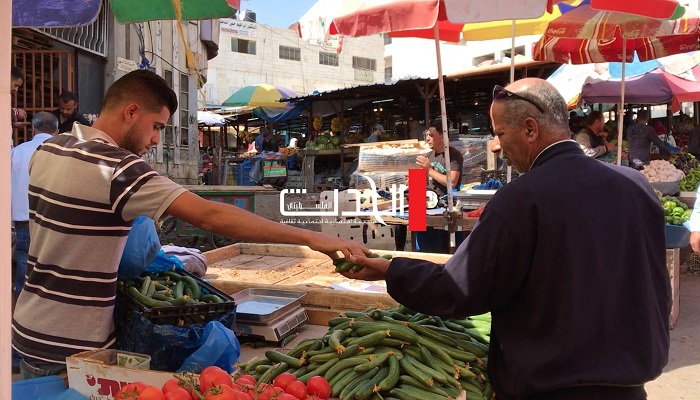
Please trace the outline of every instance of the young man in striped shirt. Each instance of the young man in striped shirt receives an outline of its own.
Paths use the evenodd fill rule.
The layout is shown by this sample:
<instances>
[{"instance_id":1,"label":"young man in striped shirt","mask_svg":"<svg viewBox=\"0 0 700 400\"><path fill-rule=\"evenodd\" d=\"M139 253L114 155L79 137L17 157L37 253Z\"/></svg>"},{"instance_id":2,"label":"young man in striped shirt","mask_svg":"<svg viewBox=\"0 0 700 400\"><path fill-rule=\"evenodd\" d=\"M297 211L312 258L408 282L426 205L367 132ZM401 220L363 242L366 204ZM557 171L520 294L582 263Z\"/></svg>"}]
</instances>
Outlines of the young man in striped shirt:
<instances>
[{"instance_id":1,"label":"young man in striped shirt","mask_svg":"<svg viewBox=\"0 0 700 400\"><path fill-rule=\"evenodd\" d=\"M23 378L64 373L66 357L86 350L112 347L115 342L113 318L118 267L129 231L135 218L143 214L157 221L166 213L216 234L257 242L281 242L308 246L333 257L338 250L347 257L369 251L359 244L319 233L276 223L234 206L205 200L157 173L140 157L159 142L160 131L177 108L177 97L162 78L149 71L139 70L125 75L114 83L107 92L100 116L92 128L76 124L72 133L58 135L39 147L30 163L29 201L31 241L27 265L27 280L18 300L13 317L13 347L24 356L20 366Z\"/></svg>"}]
</instances>

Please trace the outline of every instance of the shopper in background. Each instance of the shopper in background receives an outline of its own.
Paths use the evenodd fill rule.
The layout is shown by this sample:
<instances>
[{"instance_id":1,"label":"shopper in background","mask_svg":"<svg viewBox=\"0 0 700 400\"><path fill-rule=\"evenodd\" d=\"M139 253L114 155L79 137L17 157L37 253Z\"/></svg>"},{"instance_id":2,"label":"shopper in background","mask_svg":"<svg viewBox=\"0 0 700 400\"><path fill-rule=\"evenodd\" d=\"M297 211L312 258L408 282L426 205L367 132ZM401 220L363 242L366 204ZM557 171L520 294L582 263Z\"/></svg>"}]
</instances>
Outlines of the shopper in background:
<instances>
[{"instance_id":1,"label":"shopper in background","mask_svg":"<svg viewBox=\"0 0 700 400\"><path fill-rule=\"evenodd\" d=\"M616 146L606 141L607 133L605 129L605 123L603 114L598 111L594 111L586 117L585 125L579 132L574 135L574 139L580 146L586 155L590 157L597 158L602 156L609 152L616 151Z\"/></svg>"},{"instance_id":2,"label":"shopper in background","mask_svg":"<svg viewBox=\"0 0 700 400\"><path fill-rule=\"evenodd\" d=\"M409 258L387 260L353 256L350 260L366 267L362 272L344 274L359 279L386 279L388 294L406 307L429 315L462 316L493 312L488 364L489 379L499 400L565 399L570 400L612 399L638 400L647 398L643 385L659 376L668 361L669 349L670 282L665 262L664 213L655 193L642 174L630 168L602 163L586 155L570 137L565 101L553 85L538 78L525 78L505 87L495 87L491 113L495 137L492 149L503 152L505 160L524 175L495 192L469 236L445 265Z\"/></svg>"},{"instance_id":3,"label":"shopper in background","mask_svg":"<svg viewBox=\"0 0 700 400\"><path fill-rule=\"evenodd\" d=\"M32 140L23 143L13 148L11 154L11 192L12 196L11 207L11 215L16 234L16 241L14 255L16 274L13 287L16 297L21 292L24 282L27 264L27 253L29 249L29 202L28 198L29 182L29 166L31 157L41 144L58 133L58 120L53 114L46 112L37 112L31 120L33 135Z\"/></svg>"},{"instance_id":4,"label":"shopper in background","mask_svg":"<svg viewBox=\"0 0 700 400\"><path fill-rule=\"evenodd\" d=\"M77 97L73 92L67 91L63 91L60 95L58 101L60 107L52 112L59 120L59 133L71 132L73 128L73 124L76 122L82 125L91 126L91 123L77 110L78 104Z\"/></svg>"},{"instance_id":5,"label":"shopper in background","mask_svg":"<svg viewBox=\"0 0 700 400\"><path fill-rule=\"evenodd\" d=\"M670 134L668 132L664 125L661 121L658 120L653 123L653 127L655 130L658 136L664 143L673 148L677 147L674 137ZM652 144L652 153L658 153L658 147Z\"/></svg>"},{"instance_id":6,"label":"shopper in background","mask_svg":"<svg viewBox=\"0 0 700 400\"><path fill-rule=\"evenodd\" d=\"M373 133L367 138L366 142L369 143L378 142L385 131L383 126L380 124L376 124L373 128Z\"/></svg>"},{"instance_id":7,"label":"shopper in background","mask_svg":"<svg viewBox=\"0 0 700 400\"><path fill-rule=\"evenodd\" d=\"M38 148L30 162L29 225L31 240L29 251L27 280L17 302L12 322L14 348L24 356L20 366L23 379L66 372L65 358L82 351L113 347L115 342L113 317L119 264L131 226L137 216L147 216L156 221L167 214L216 234L256 242L302 244L335 258L339 250L347 258L369 252L364 246L329 235L277 223L232 205L204 199L155 172L141 157L159 143L161 131L177 108L177 97L164 79L149 70L136 70L121 77L107 91L99 118L93 127L75 124L70 135L57 135Z\"/></svg>"},{"instance_id":8,"label":"shopper in background","mask_svg":"<svg viewBox=\"0 0 700 400\"><path fill-rule=\"evenodd\" d=\"M21 128L30 125L31 123L26 121L27 119L27 114L24 109L18 108L12 108L11 110L12 114L11 118L12 122L12 129ZM11 69L11 94L15 95L19 89L24 83L25 76L18 67L14 66Z\"/></svg>"},{"instance_id":9,"label":"shopper in background","mask_svg":"<svg viewBox=\"0 0 700 400\"><path fill-rule=\"evenodd\" d=\"M419 141L425 141L426 139L424 134L425 130L424 126L420 124L419 120L415 118L410 118L410 123L409 128L410 130L408 139L415 139Z\"/></svg>"},{"instance_id":10,"label":"shopper in background","mask_svg":"<svg viewBox=\"0 0 700 400\"><path fill-rule=\"evenodd\" d=\"M651 143L655 144L661 151L668 153L677 153L668 147L659 137L655 129L647 124L649 121L649 110L641 110L637 112L637 118L636 122L627 128L627 138L629 149L629 154L628 158L633 161L637 159L645 165L649 164L651 157Z\"/></svg>"}]
</instances>

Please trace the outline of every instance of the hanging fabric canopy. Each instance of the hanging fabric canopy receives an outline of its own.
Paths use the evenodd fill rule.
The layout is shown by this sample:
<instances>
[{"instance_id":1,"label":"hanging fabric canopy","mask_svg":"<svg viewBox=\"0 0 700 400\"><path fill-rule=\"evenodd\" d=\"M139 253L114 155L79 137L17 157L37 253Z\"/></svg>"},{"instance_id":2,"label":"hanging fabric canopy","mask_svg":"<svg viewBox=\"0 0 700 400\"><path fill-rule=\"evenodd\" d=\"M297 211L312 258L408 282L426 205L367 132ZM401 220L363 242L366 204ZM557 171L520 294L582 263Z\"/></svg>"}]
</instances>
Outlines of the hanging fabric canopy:
<instances>
[{"instance_id":1,"label":"hanging fabric canopy","mask_svg":"<svg viewBox=\"0 0 700 400\"><path fill-rule=\"evenodd\" d=\"M195 20L224 18L233 16L240 7L240 0L110 0L110 4L116 18L121 24L157 20ZM12 27L71 27L88 25L97 19L103 0L12 0ZM180 19L177 13L181 13Z\"/></svg>"}]
</instances>

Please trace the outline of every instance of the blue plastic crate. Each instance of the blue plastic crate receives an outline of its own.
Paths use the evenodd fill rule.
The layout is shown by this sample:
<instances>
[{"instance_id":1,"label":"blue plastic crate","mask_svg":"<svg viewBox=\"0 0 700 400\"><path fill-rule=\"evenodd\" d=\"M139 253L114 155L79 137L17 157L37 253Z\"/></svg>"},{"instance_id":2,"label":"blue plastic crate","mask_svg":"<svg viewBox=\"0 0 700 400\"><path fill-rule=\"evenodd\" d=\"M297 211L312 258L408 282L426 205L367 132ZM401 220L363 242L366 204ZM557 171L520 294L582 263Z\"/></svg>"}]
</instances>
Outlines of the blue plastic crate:
<instances>
[{"instance_id":1,"label":"blue plastic crate","mask_svg":"<svg viewBox=\"0 0 700 400\"><path fill-rule=\"evenodd\" d=\"M67 390L64 380L59 376L48 376L39 378L30 379L12 382L12 400L45 399L52 399L57 397Z\"/></svg>"},{"instance_id":2,"label":"blue plastic crate","mask_svg":"<svg viewBox=\"0 0 700 400\"><path fill-rule=\"evenodd\" d=\"M667 249L674 248L683 248L689 245L690 232L685 226L681 226L666 224L665 227L665 233L666 247Z\"/></svg>"},{"instance_id":3,"label":"blue plastic crate","mask_svg":"<svg viewBox=\"0 0 700 400\"><path fill-rule=\"evenodd\" d=\"M257 184L250 178L250 174L253 165L250 161L246 161L240 164L236 164L232 165L232 169L233 177L235 181L237 186L254 186Z\"/></svg>"}]
</instances>

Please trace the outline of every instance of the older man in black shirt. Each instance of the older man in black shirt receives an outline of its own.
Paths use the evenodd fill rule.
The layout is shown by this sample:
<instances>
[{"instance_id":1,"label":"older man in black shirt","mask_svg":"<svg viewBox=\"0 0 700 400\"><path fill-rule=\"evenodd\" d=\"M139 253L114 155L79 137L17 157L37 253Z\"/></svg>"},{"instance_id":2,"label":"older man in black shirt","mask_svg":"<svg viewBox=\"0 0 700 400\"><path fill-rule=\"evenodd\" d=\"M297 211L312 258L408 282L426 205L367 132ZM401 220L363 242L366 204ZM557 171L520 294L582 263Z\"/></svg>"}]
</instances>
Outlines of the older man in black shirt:
<instances>
[{"instance_id":1,"label":"older man in black shirt","mask_svg":"<svg viewBox=\"0 0 700 400\"><path fill-rule=\"evenodd\" d=\"M64 91L59 95L59 108L51 112L59 119L59 133L70 132L75 121L83 125L91 126L91 123L78 112L77 107L78 106L77 97L74 92Z\"/></svg>"},{"instance_id":2,"label":"older man in black shirt","mask_svg":"<svg viewBox=\"0 0 700 400\"><path fill-rule=\"evenodd\" d=\"M411 258L378 259L351 256L350 260L370 268L347 276L362 279L386 279L388 294L407 307L426 314L443 316L472 315L490 311L493 317L488 364L489 379L499 400L569 400L612 399L639 400L647 398L643 385L659 376L668 361L671 290L665 263L664 213L652 187L637 170L599 162L587 156L570 137L564 99L552 85L542 79L526 78L504 88L496 86L491 112L495 137L495 151L501 148L508 163L524 174L498 191L488 203L473 230L445 266Z\"/></svg>"}]
</instances>

